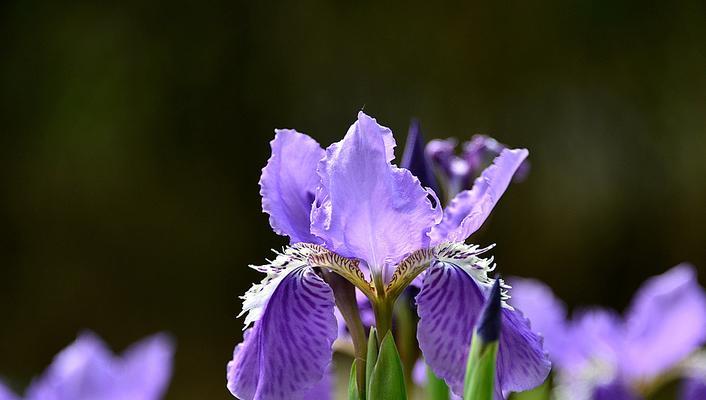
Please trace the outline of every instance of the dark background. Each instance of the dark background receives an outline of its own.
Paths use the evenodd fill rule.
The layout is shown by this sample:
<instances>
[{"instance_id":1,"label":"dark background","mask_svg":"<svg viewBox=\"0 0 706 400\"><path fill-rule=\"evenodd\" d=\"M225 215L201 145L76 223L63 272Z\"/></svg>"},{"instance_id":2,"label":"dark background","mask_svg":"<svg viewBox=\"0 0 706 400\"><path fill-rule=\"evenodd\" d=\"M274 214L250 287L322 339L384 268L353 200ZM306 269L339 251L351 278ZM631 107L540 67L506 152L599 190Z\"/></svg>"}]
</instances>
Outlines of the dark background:
<instances>
[{"instance_id":1,"label":"dark background","mask_svg":"<svg viewBox=\"0 0 706 400\"><path fill-rule=\"evenodd\" d=\"M570 305L597 304L623 308L642 280L682 261L692 261L706 277L706 4L702 1L504 1L440 6L419 1L400 4L316 2L246 2L97 5L92 3L42 4L31 1L1 3L0 14L0 373L20 390L82 329L93 329L118 351L148 333L169 330L178 341L176 368L168 399L226 399L224 367L241 335L240 296L258 276L246 265L261 262L286 241L272 233L261 209L257 183L275 127L293 127L310 134L325 145L341 138L361 107L395 132L402 145L410 116L419 117L428 138L488 133L506 143L529 148L532 168L528 181L512 186L475 242L499 244L494 253L504 275L536 276L548 282Z\"/></svg>"}]
</instances>

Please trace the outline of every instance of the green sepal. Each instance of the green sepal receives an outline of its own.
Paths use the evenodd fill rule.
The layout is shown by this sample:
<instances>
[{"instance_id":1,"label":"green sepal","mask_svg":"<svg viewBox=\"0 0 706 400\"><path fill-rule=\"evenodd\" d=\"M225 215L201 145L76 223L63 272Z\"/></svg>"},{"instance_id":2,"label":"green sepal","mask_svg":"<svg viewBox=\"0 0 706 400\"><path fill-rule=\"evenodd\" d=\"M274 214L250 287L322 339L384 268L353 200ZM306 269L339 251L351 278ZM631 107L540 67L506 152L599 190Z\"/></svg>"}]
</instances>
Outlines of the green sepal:
<instances>
[{"instance_id":1,"label":"green sepal","mask_svg":"<svg viewBox=\"0 0 706 400\"><path fill-rule=\"evenodd\" d=\"M407 396L402 363L392 334L388 332L381 343L377 361L371 376L368 396L366 400L406 400Z\"/></svg>"},{"instance_id":2,"label":"green sepal","mask_svg":"<svg viewBox=\"0 0 706 400\"><path fill-rule=\"evenodd\" d=\"M368 344L366 358L366 369L365 373L366 377L365 381L366 383L366 391L365 395L368 400L370 397L370 386L371 379L378 356L378 343L376 331L376 327L371 327L368 339Z\"/></svg>"},{"instance_id":3,"label":"green sepal","mask_svg":"<svg viewBox=\"0 0 706 400\"><path fill-rule=\"evenodd\" d=\"M356 362L354 361L352 365L350 374L349 378L348 393L348 400L361 400L359 394L357 385Z\"/></svg>"},{"instance_id":4,"label":"green sepal","mask_svg":"<svg viewBox=\"0 0 706 400\"><path fill-rule=\"evenodd\" d=\"M485 342L474 332L468 358L464 383L464 400L494 400L494 389L496 370L496 364L498 348L498 341L490 342Z\"/></svg>"},{"instance_id":5,"label":"green sepal","mask_svg":"<svg viewBox=\"0 0 706 400\"><path fill-rule=\"evenodd\" d=\"M426 366L427 385L425 389L426 395L427 400L449 400L449 389L444 380L435 375L429 366Z\"/></svg>"}]
</instances>

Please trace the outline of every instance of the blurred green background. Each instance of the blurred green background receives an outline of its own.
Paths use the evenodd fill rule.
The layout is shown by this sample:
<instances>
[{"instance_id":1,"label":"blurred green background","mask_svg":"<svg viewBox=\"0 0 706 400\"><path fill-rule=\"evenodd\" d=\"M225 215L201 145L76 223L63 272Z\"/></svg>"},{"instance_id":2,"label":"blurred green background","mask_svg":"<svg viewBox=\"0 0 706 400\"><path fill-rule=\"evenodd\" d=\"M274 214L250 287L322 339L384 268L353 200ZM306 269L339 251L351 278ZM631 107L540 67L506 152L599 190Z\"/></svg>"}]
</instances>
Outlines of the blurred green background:
<instances>
[{"instance_id":1,"label":"blurred green background","mask_svg":"<svg viewBox=\"0 0 706 400\"><path fill-rule=\"evenodd\" d=\"M499 244L494 253L504 275L534 276L547 281L570 305L597 304L623 308L642 280L684 260L697 265L703 283L706 276L706 9L704 1L552 1L538 2L510 1L438 5L417 1L395 4L372 2L206 2L157 4L138 1L112 5L78 1L64 4L27 1L2 1L0 12L0 374L20 389L83 329L93 329L118 351L147 333L169 330L178 341L175 375L167 399L227 399L224 367L241 335L240 296L258 276L246 265L261 262L286 240L272 233L260 208L257 181L267 158L274 127L293 127L308 133L325 145L341 138L361 107L393 130L402 145L410 116L420 117L427 138L487 133L510 145L529 147L532 169L528 181L512 186L475 242Z\"/></svg>"}]
</instances>

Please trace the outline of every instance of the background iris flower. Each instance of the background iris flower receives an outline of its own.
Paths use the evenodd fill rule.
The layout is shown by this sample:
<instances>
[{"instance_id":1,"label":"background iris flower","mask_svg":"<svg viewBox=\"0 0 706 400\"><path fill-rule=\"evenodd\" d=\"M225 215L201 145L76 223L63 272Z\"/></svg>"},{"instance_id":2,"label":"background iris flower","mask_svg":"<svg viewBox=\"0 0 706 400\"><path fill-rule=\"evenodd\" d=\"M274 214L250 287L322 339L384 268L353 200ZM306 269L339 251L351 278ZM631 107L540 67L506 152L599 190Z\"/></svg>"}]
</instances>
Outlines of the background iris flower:
<instances>
[{"instance_id":1,"label":"background iris flower","mask_svg":"<svg viewBox=\"0 0 706 400\"><path fill-rule=\"evenodd\" d=\"M173 344L167 336L160 334L149 337L131 346L120 356L115 356L105 344L94 333L84 333L78 337L76 341L59 353L43 375L33 381L22 398L30 400L160 400L168 385L171 375ZM0 400L17 400L22 399L0 383Z\"/></svg>"},{"instance_id":2,"label":"background iris flower","mask_svg":"<svg viewBox=\"0 0 706 400\"><path fill-rule=\"evenodd\" d=\"M338 305L346 322L360 325L360 319L349 316L340 295L343 290L329 273L334 271L371 300L380 339L390 330L392 307L399 294L420 274L427 271L417 300L419 315L418 338L421 350L430 366L458 393L462 393L463 377L472 332L481 309L495 280L487 276L493 269L492 260L478 257L488 249L462 244L484 222L527 155L527 150L503 150L493 163L475 182L472 189L460 192L443 211L436 193L406 169L393 165L395 142L391 132L361 111L342 141L329 146L325 151L310 137L292 130L277 130L272 144L272 155L260 179L263 209L270 215L270 224L276 233L289 236L292 244L266 265L254 267L268 275L245 294L243 313L247 313L245 339L235 350L227 372L229 391L241 399L285 399L301 398L322 379L331 360L331 345L338 334L333 303ZM527 320L504 302L497 374L497 393L529 389L543 382L550 368L539 337L530 330Z\"/></svg>"},{"instance_id":3,"label":"background iris flower","mask_svg":"<svg viewBox=\"0 0 706 400\"><path fill-rule=\"evenodd\" d=\"M706 341L706 294L698 283L694 269L688 265L683 264L646 281L635 295L623 318L611 310L601 309L582 310L567 320L567 310L546 285L531 279L514 279L512 304L520 309L532 320L534 328L544 336L544 343L557 372L557 399L590 399L641 399L659 388L664 381L685 375L686 365L682 363ZM703 399L697 395L703 388L701 379L691 379L682 392L685 399Z\"/></svg>"}]
</instances>

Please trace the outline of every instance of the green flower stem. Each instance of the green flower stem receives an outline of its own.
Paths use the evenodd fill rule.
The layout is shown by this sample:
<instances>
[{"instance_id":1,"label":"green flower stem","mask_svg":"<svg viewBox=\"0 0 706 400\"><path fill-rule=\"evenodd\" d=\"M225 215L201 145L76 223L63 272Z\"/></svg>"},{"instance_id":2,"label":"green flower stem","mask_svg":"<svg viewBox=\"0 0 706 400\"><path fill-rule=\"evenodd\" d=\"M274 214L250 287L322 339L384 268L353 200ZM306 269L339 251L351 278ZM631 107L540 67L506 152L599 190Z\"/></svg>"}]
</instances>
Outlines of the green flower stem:
<instances>
[{"instance_id":1,"label":"green flower stem","mask_svg":"<svg viewBox=\"0 0 706 400\"><path fill-rule=\"evenodd\" d=\"M373 308L376 320L376 326L378 341L381 346L382 340L391 330L393 305L388 298L382 297L378 297L376 302L373 303Z\"/></svg>"},{"instance_id":2,"label":"green flower stem","mask_svg":"<svg viewBox=\"0 0 706 400\"><path fill-rule=\"evenodd\" d=\"M399 351L403 366L405 381L408 386L408 392L411 392L411 386L413 385L412 374L415 363L419 355L416 340L416 321L413 314L411 306L411 300L407 294L403 292L399 297L399 301L396 302L394 308L394 316L396 323L396 336L399 347Z\"/></svg>"},{"instance_id":3,"label":"green flower stem","mask_svg":"<svg viewBox=\"0 0 706 400\"><path fill-rule=\"evenodd\" d=\"M357 384L359 394L365 394L366 383L365 380L367 344L366 332L361 320L355 292L355 288L349 281L337 274L326 270L322 268L322 274L324 279L333 290L335 302L345 321L352 339L354 347Z\"/></svg>"}]
</instances>

